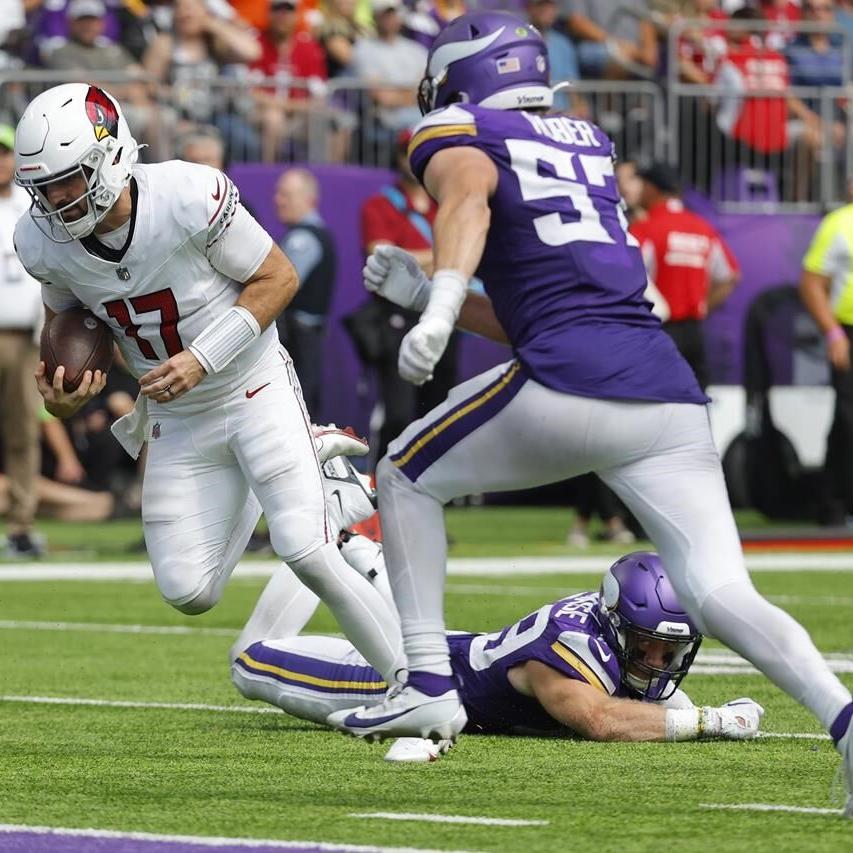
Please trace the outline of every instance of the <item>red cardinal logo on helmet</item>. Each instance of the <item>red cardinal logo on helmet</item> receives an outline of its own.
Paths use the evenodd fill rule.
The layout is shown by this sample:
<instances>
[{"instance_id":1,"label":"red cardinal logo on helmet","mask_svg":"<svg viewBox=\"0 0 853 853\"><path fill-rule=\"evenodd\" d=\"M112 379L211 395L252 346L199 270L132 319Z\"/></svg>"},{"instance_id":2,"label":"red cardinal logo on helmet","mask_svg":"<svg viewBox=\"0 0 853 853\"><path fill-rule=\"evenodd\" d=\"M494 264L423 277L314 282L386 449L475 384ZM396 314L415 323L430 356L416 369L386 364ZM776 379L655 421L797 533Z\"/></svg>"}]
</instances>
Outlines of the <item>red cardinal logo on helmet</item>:
<instances>
[{"instance_id":1,"label":"red cardinal logo on helmet","mask_svg":"<svg viewBox=\"0 0 853 853\"><path fill-rule=\"evenodd\" d=\"M110 135L117 139L118 123L118 113L116 105L104 91L94 86L90 86L86 95L85 104L87 116L93 125L95 137L99 141Z\"/></svg>"}]
</instances>

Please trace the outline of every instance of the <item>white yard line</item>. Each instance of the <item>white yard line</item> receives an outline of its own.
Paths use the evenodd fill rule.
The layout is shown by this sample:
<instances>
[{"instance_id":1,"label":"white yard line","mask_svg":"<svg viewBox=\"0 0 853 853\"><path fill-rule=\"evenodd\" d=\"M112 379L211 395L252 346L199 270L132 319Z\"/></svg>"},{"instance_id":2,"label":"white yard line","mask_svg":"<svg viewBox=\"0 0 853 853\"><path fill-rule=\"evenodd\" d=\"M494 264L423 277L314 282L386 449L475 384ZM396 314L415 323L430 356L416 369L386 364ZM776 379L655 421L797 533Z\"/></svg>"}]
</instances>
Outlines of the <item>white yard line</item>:
<instances>
[{"instance_id":1,"label":"white yard line","mask_svg":"<svg viewBox=\"0 0 853 853\"><path fill-rule=\"evenodd\" d=\"M603 574L613 561L613 555L586 556L453 558L448 561L448 573L452 576L475 576ZM63 563L41 562L6 564L0 565L0 581L105 580L144 581L153 578L149 562L130 562L88 563ZM782 552L745 555L747 566L751 572L826 571L853 571L853 551L840 553ZM236 567L235 576L247 578L268 577L278 564L273 560L243 562Z\"/></svg>"},{"instance_id":2,"label":"white yard line","mask_svg":"<svg viewBox=\"0 0 853 853\"><path fill-rule=\"evenodd\" d=\"M312 841L239 838L178 835L138 832L128 832L108 830L66 828L9 824L0 824L0 833L11 834L54 835L73 838L111 839L122 840L156 842L179 845L191 845L214 848L221 847L263 847L275 850L293 850L316 849L333 853L407 853L466 853L466 851L442 851L431 849L407 847L383 847Z\"/></svg>"},{"instance_id":3,"label":"white yard line","mask_svg":"<svg viewBox=\"0 0 853 853\"><path fill-rule=\"evenodd\" d=\"M267 705L251 706L237 705L229 706L212 705L200 703L183 703L153 702L122 700L111 700L77 697L56 697L13 695L0 695L0 702L12 702L17 703L121 708L156 709L258 714L279 714L283 713L280 709Z\"/></svg>"},{"instance_id":4,"label":"white yard line","mask_svg":"<svg viewBox=\"0 0 853 853\"><path fill-rule=\"evenodd\" d=\"M404 821L456 824L468 824L510 827L543 826L549 825L549 821L543 820L531 820L452 815L384 812L376 812L374 813L352 813L347 816L355 818Z\"/></svg>"},{"instance_id":5,"label":"white yard line","mask_svg":"<svg viewBox=\"0 0 853 853\"><path fill-rule=\"evenodd\" d=\"M185 703L153 702L126 700L111 700L81 697L56 697L17 695L0 695L0 702L70 706L146 709L213 712L218 713L283 714L280 709L266 704L251 705L214 705L199 703ZM830 740L829 735L816 733L761 732L760 737L782 739L821 740Z\"/></svg>"},{"instance_id":6,"label":"white yard line","mask_svg":"<svg viewBox=\"0 0 853 853\"><path fill-rule=\"evenodd\" d=\"M20 630L64 631L107 633L147 634L162 635L183 635L236 637L240 629L214 628L179 626L170 626L76 622L62 622L19 620L0 620L0 629Z\"/></svg>"},{"instance_id":7,"label":"white yard line","mask_svg":"<svg viewBox=\"0 0 853 853\"><path fill-rule=\"evenodd\" d=\"M703 809L718 810L768 812L781 812L803 814L826 815L840 816L844 811L840 809L811 807L804 807L784 805L755 803L731 804L707 804L703 803L698 806Z\"/></svg>"}]
</instances>

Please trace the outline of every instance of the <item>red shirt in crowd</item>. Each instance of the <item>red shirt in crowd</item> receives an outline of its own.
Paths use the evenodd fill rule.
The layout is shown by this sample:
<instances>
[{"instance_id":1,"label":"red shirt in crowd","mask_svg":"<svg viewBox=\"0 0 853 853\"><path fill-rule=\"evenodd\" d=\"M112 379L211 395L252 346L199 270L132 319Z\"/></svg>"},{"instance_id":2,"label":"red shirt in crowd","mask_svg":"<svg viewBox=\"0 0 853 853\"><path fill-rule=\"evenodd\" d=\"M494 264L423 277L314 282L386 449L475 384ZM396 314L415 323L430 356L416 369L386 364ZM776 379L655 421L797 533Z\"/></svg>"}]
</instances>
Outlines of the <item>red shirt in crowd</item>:
<instances>
[{"instance_id":1,"label":"red shirt in crowd","mask_svg":"<svg viewBox=\"0 0 853 853\"><path fill-rule=\"evenodd\" d=\"M712 282L726 279L739 271L739 266L731 251L714 227L702 217L686 210L680 200L672 198L651 207L646 219L634 222L629 229L640 244L648 274L668 304L671 312L670 321L701 320L707 315L707 297Z\"/></svg>"},{"instance_id":2,"label":"red shirt in crowd","mask_svg":"<svg viewBox=\"0 0 853 853\"><path fill-rule=\"evenodd\" d=\"M407 250L431 249L432 244L412 222L411 213L417 214L402 186L398 184L391 188L394 198L399 200L403 205L402 209L381 192L369 198L364 204L361 211L362 245L366 250L377 242L389 243ZM430 199L430 207L422 216L431 227L434 222L437 206Z\"/></svg>"},{"instance_id":3,"label":"red shirt in crowd","mask_svg":"<svg viewBox=\"0 0 853 853\"><path fill-rule=\"evenodd\" d=\"M701 42L682 36L678 47L680 55L685 59L689 60L708 74L712 74L717 66L721 57L725 55L727 46L725 29L720 25L729 20L728 14L722 10L714 9L707 14L707 20L708 26L701 31Z\"/></svg>"},{"instance_id":4,"label":"red shirt in crowd","mask_svg":"<svg viewBox=\"0 0 853 853\"><path fill-rule=\"evenodd\" d=\"M724 93L717 119L718 124L725 133L762 153L772 153L784 150L787 146L787 126L788 108L786 91L789 86L789 70L786 58L777 51L758 46L747 41L730 50L721 67L716 81ZM747 93L760 91L779 92L778 96L743 97Z\"/></svg>"},{"instance_id":5,"label":"red shirt in crowd","mask_svg":"<svg viewBox=\"0 0 853 853\"><path fill-rule=\"evenodd\" d=\"M258 39L262 56L251 65L251 69L261 71L265 76L273 77L280 73L286 74L293 78L305 79L318 78L325 81L328 77L325 54L321 45L306 32L297 32L285 43L277 45L263 33ZM299 87L291 90L290 97L299 98L309 96L306 87Z\"/></svg>"}]
</instances>

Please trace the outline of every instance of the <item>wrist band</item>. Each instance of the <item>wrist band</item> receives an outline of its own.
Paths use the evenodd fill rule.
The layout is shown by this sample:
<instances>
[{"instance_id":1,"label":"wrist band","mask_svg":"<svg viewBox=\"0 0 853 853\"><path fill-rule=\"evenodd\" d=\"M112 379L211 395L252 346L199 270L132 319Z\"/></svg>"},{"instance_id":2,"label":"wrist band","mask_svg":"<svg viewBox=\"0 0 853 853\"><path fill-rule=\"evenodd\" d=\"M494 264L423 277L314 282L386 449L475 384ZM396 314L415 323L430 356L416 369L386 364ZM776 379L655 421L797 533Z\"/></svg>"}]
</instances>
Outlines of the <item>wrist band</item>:
<instances>
[{"instance_id":1,"label":"wrist band","mask_svg":"<svg viewBox=\"0 0 853 853\"><path fill-rule=\"evenodd\" d=\"M235 305L205 328L188 347L209 374L219 373L238 355L260 336L261 329L254 315L246 308Z\"/></svg>"},{"instance_id":2,"label":"wrist band","mask_svg":"<svg viewBox=\"0 0 853 853\"><path fill-rule=\"evenodd\" d=\"M700 736L702 729L703 709L693 707L688 709L667 709L665 721L666 731L666 740L672 742L695 740Z\"/></svg>"},{"instance_id":3,"label":"wrist band","mask_svg":"<svg viewBox=\"0 0 853 853\"><path fill-rule=\"evenodd\" d=\"M442 269L434 273L430 290L428 303L423 313L422 317L439 317L449 324L452 328L455 324L466 296L468 280L467 276L456 270L448 269Z\"/></svg>"},{"instance_id":4,"label":"wrist band","mask_svg":"<svg viewBox=\"0 0 853 853\"><path fill-rule=\"evenodd\" d=\"M836 324L831 329L826 332L824 336L827 343L830 344L843 339L847 339L847 336L844 330L840 325Z\"/></svg>"}]
</instances>

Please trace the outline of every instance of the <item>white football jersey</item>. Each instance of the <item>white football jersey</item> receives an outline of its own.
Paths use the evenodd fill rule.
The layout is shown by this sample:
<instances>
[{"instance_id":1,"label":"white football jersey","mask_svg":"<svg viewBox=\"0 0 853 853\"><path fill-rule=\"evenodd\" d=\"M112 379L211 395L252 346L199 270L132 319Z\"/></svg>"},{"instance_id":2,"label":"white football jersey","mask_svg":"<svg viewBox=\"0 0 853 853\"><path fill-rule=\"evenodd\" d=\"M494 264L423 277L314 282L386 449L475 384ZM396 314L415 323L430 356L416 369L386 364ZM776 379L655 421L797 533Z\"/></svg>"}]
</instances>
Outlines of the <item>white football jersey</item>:
<instances>
[{"instance_id":1,"label":"white football jersey","mask_svg":"<svg viewBox=\"0 0 853 853\"><path fill-rule=\"evenodd\" d=\"M56 244L41 232L27 212L17 223L14 246L24 267L42 283L42 299L55 313L82 304L109 325L132 373L137 378L189 346L204 328L236 303L244 282L255 272L272 248L272 239L239 203L239 192L230 179L215 168L179 161L134 166L131 186L133 210L124 247L112 248L91 236L70 243ZM273 323L220 373L207 376L195 388L168 406L173 410L192 410L236 389L260 360L279 344Z\"/></svg>"}]
</instances>

